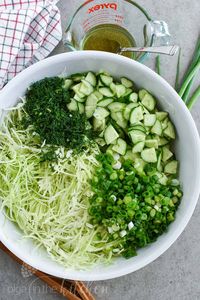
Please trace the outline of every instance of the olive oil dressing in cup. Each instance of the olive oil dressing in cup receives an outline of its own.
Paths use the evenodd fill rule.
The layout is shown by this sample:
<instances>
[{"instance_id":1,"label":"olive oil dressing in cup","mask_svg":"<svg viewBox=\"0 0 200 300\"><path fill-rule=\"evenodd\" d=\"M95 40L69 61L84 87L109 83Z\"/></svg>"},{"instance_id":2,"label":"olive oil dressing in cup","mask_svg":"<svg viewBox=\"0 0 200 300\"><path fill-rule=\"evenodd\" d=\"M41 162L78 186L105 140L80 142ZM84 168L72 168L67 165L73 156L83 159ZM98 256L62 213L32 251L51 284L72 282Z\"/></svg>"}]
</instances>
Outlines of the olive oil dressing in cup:
<instances>
[{"instance_id":1,"label":"olive oil dressing in cup","mask_svg":"<svg viewBox=\"0 0 200 300\"><path fill-rule=\"evenodd\" d=\"M94 50L116 53L119 48L144 47L164 45L168 44L170 40L170 36L167 24L163 21L153 20L142 6L131 0L87 0L78 7L68 24L63 37L64 44L68 50ZM124 52L122 55L142 61L149 53L138 53Z\"/></svg>"}]
</instances>

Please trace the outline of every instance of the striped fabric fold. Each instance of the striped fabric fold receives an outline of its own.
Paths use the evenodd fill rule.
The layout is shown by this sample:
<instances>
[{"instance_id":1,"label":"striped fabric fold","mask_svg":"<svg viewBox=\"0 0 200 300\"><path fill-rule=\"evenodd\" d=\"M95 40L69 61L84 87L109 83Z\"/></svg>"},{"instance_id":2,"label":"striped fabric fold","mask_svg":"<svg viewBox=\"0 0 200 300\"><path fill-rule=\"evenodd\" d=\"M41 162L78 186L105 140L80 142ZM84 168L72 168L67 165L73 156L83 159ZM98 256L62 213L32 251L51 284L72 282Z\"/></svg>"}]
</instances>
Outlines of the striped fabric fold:
<instances>
[{"instance_id":1,"label":"striped fabric fold","mask_svg":"<svg viewBox=\"0 0 200 300\"><path fill-rule=\"evenodd\" d=\"M60 13L56 5L57 1L45 0L0 0L0 89L11 79L18 73L32 64L48 56L62 38L62 33L60 21Z\"/></svg>"}]
</instances>

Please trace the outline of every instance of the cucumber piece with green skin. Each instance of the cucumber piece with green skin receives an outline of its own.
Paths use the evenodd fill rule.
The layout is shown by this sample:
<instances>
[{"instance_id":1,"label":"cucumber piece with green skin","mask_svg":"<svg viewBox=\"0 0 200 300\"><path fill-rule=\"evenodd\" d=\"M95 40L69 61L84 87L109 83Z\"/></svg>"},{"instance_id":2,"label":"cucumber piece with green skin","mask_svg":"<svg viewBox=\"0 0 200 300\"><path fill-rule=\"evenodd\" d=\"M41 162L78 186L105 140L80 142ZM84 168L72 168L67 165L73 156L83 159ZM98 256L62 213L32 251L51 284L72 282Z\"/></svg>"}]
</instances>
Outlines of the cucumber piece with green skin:
<instances>
[{"instance_id":1,"label":"cucumber piece with green skin","mask_svg":"<svg viewBox=\"0 0 200 300\"><path fill-rule=\"evenodd\" d=\"M116 86L116 94L118 98L122 97L126 92L126 89L124 85L120 84L119 84L117 85Z\"/></svg>"},{"instance_id":2,"label":"cucumber piece with green skin","mask_svg":"<svg viewBox=\"0 0 200 300\"><path fill-rule=\"evenodd\" d=\"M132 149L132 152L135 153L139 153L143 150L145 143L146 142L141 142L137 143Z\"/></svg>"},{"instance_id":3,"label":"cucumber piece with green skin","mask_svg":"<svg viewBox=\"0 0 200 300\"><path fill-rule=\"evenodd\" d=\"M157 169L160 173L161 172L163 171L163 167L161 162L162 158L162 154L161 152L158 156L157 165Z\"/></svg>"},{"instance_id":4,"label":"cucumber piece with green skin","mask_svg":"<svg viewBox=\"0 0 200 300\"><path fill-rule=\"evenodd\" d=\"M129 131L129 135L131 140L133 143L133 144L137 144L139 142L144 142L146 138L146 134L143 132L139 130L131 130L133 131Z\"/></svg>"},{"instance_id":5,"label":"cucumber piece with green skin","mask_svg":"<svg viewBox=\"0 0 200 300\"><path fill-rule=\"evenodd\" d=\"M157 135L158 141L158 146L163 146L169 144L169 142L166 138L162 137L158 137Z\"/></svg>"},{"instance_id":6,"label":"cucumber piece with green skin","mask_svg":"<svg viewBox=\"0 0 200 300\"><path fill-rule=\"evenodd\" d=\"M114 84L113 81L110 85L110 88L114 95L116 94L116 84Z\"/></svg>"},{"instance_id":7,"label":"cucumber piece with green skin","mask_svg":"<svg viewBox=\"0 0 200 300\"><path fill-rule=\"evenodd\" d=\"M133 82L130 80L124 77L122 77L121 80L122 86L123 84L126 88L130 88L133 87Z\"/></svg>"},{"instance_id":8,"label":"cucumber piece with green skin","mask_svg":"<svg viewBox=\"0 0 200 300\"><path fill-rule=\"evenodd\" d=\"M143 89L139 91L138 96L139 94L139 99L142 100L147 93L148 95L148 91L144 89Z\"/></svg>"},{"instance_id":9,"label":"cucumber piece with green skin","mask_svg":"<svg viewBox=\"0 0 200 300\"><path fill-rule=\"evenodd\" d=\"M125 119L128 120L129 120L131 111L132 109L138 106L138 103L131 103L127 105L126 104L123 114Z\"/></svg>"},{"instance_id":10,"label":"cucumber piece with green skin","mask_svg":"<svg viewBox=\"0 0 200 300\"><path fill-rule=\"evenodd\" d=\"M64 82L63 88L67 90L73 85L73 80L71 79L66 79Z\"/></svg>"},{"instance_id":11,"label":"cucumber piece with green skin","mask_svg":"<svg viewBox=\"0 0 200 300\"><path fill-rule=\"evenodd\" d=\"M110 112L109 111L102 107L97 107L94 112L93 115L95 118L100 120L104 119L109 116Z\"/></svg>"},{"instance_id":12,"label":"cucumber piece with green skin","mask_svg":"<svg viewBox=\"0 0 200 300\"><path fill-rule=\"evenodd\" d=\"M143 120L143 111L141 106L139 106L137 107L132 109L131 113L130 114L130 123L133 124L138 122L142 120Z\"/></svg>"},{"instance_id":13,"label":"cucumber piece with green skin","mask_svg":"<svg viewBox=\"0 0 200 300\"><path fill-rule=\"evenodd\" d=\"M116 141L119 136L119 135L115 129L112 125L108 125L110 126L106 127L104 134L104 137L107 145L108 145L114 142L115 141Z\"/></svg>"},{"instance_id":14,"label":"cucumber piece with green skin","mask_svg":"<svg viewBox=\"0 0 200 300\"><path fill-rule=\"evenodd\" d=\"M113 96L113 92L109 89L111 88L105 87L101 87L100 89L99 87L99 92L104 96L108 97L112 97Z\"/></svg>"},{"instance_id":15,"label":"cucumber piece with green skin","mask_svg":"<svg viewBox=\"0 0 200 300\"><path fill-rule=\"evenodd\" d=\"M122 139L120 138L118 138L116 142L116 145L115 145L111 148L116 152L122 155L125 155L127 146L126 142Z\"/></svg>"},{"instance_id":16,"label":"cucumber piece with green skin","mask_svg":"<svg viewBox=\"0 0 200 300\"><path fill-rule=\"evenodd\" d=\"M92 117L95 110L97 106L97 102L98 100L95 94L93 92L92 94L88 96L85 104L85 109L86 117L88 118Z\"/></svg>"},{"instance_id":17,"label":"cucumber piece with green skin","mask_svg":"<svg viewBox=\"0 0 200 300\"><path fill-rule=\"evenodd\" d=\"M77 73L72 75L71 76L71 77L74 83L75 82L80 82L83 78L84 80L84 78L86 74L87 73Z\"/></svg>"},{"instance_id":18,"label":"cucumber piece with green skin","mask_svg":"<svg viewBox=\"0 0 200 300\"><path fill-rule=\"evenodd\" d=\"M148 93L149 94L145 94L141 101L143 105L144 105L146 109L150 111L150 112L154 110L156 103L156 102L152 95Z\"/></svg>"},{"instance_id":19,"label":"cucumber piece with green skin","mask_svg":"<svg viewBox=\"0 0 200 300\"><path fill-rule=\"evenodd\" d=\"M98 102L97 105L98 106L102 107L106 107L114 101L114 99L112 98L106 98L108 99L104 99Z\"/></svg>"},{"instance_id":20,"label":"cucumber piece with green skin","mask_svg":"<svg viewBox=\"0 0 200 300\"><path fill-rule=\"evenodd\" d=\"M86 81L90 83L93 87L95 87L97 83L97 80L95 74L91 72L88 72L85 78Z\"/></svg>"},{"instance_id":21,"label":"cucumber piece with green skin","mask_svg":"<svg viewBox=\"0 0 200 300\"><path fill-rule=\"evenodd\" d=\"M67 109L68 107L69 111L78 111L78 104L76 100L72 99L71 98L71 102L67 104Z\"/></svg>"},{"instance_id":22,"label":"cucumber piece with green skin","mask_svg":"<svg viewBox=\"0 0 200 300\"><path fill-rule=\"evenodd\" d=\"M140 155L137 153L133 153L132 150L127 150L126 154L123 156L123 159L126 160L130 160L135 161L136 158L140 158Z\"/></svg>"},{"instance_id":23,"label":"cucumber piece with green skin","mask_svg":"<svg viewBox=\"0 0 200 300\"><path fill-rule=\"evenodd\" d=\"M141 153L141 158L146 162L153 163L157 162L157 157L156 153L155 148L148 148L144 149Z\"/></svg>"},{"instance_id":24,"label":"cucumber piece with green skin","mask_svg":"<svg viewBox=\"0 0 200 300\"><path fill-rule=\"evenodd\" d=\"M118 102L115 102L111 103L109 106L108 104L108 109L113 112L122 111L126 106L126 104L124 103Z\"/></svg>"},{"instance_id":25,"label":"cucumber piece with green skin","mask_svg":"<svg viewBox=\"0 0 200 300\"><path fill-rule=\"evenodd\" d=\"M118 112L111 112L111 117L121 128L125 129L127 126L127 121L124 119L123 114L121 111L116 111Z\"/></svg>"},{"instance_id":26,"label":"cucumber piece with green skin","mask_svg":"<svg viewBox=\"0 0 200 300\"><path fill-rule=\"evenodd\" d=\"M156 112L156 117L159 121L163 121L168 115L168 113L166 112L159 111L161 112Z\"/></svg>"},{"instance_id":27,"label":"cucumber piece with green skin","mask_svg":"<svg viewBox=\"0 0 200 300\"><path fill-rule=\"evenodd\" d=\"M129 101L134 103L138 101L138 94L134 92L135 93L131 93L129 97Z\"/></svg>"},{"instance_id":28,"label":"cucumber piece with green skin","mask_svg":"<svg viewBox=\"0 0 200 300\"><path fill-rule=\"evenodd\" d=\"M113 78L112 77L107 75L101 74L100 77L100 79L103 85L110 86L113 81Z\"/></svg>"},{"instance_id":29,"label":"cucumber piece with green skin","mask_svg":"<svg viewBox=\"0 0 200 300\"><path fill-rule=\"evenodd\" d=\"M79 113L82 114L85 112L85 107L83 103L77 102L78 108Z\"/></svg>"},{"instance_id":30,"label":"cucumber piece with green skin","mask_svg":"<svg viewBox=\"0 0 200 300\"><path fill-rule=\"evenodd\" d=\"M92 93L95 95L98 100L99 101L103 99L103 95L98 91L96 90Z\"/></svg>"},{"instance_id":31,"label":"cucumber piece with green skin","mask_svg":"<svg viewBox=\"0 0 200 300\"><path fill-rule=\"evenodd\" d=\"M146 164L146 163L143 159L139 158L136 158L134 162L134 167L137 171L138 172L141 174L145 173L144 172L144 168Z\"/></svg>"},{"instance_id":32,"label":"cucumber piece with green skin","mask_svg":"<svg viewBox=\"0 0 200 300\"><path fill-rule=\"evenodd\" d=\"M162 150L162 161L165 162L170 159L173 155L173 154L167 147L163 147Z\"/></svg>"},{"instance_id":33,"label":"cucumber piece with green skin","mask_svg":"<svg viewBox=\"0 0 200 300\"><path fill-rule=\"evenodd\" d=\"M165 165L164 172L170 174L175 174L177 173L178 163L176 160L172 160L174 161L171 161Z\"/></svg>"},{"instance_id":34,"label":"cucumber piece with green skin","mask_svg":"<svg viewBox=\"0 0 200 300\"><path fill-rule=\"evenodd\" d=\"M85 98L81 98L77 95L79 94L75 94L73 98L77 101L83 103L81 102L85 102L86 98L84 97Z\"/></svg>"},{"instance_id":35,"label":"cucumber piece with green skin","mask_svg":"<svg viewBox=\"0 0 200 300\"><path fill-rule=\"evenodd\" d=\"M84 79L82 79L81 82L80 88L79 92L80 92L85 95L88 96L94 91L94 87L87 81Z\"/></svg>"},{"instance_id":36,"label":"cucumber piece with green skin","mask_svg":"<svg viewBox=\"0 0 200 300\"><path fill-rule=\"evenodd\" d=\"M158 149L158 140L154 139L147 139L145 142L145 146L149 148L153 148Z\"/></svg>"},{"instance_id":37,"label":"cucumber piece with green skin","mask_svg":"<svg viewBox=\"0 0 200 300\"><path fill-rule=\"evenodd\" d=\"M151 132L159 136L162 136L162 129L161 122L158 120L157 119L154 125L151 129Z\"/></svg>"},{"instance_id":38,"label":"cucumber piece with green skin","mask_svg":"<svg viewBox=\"0 0 200 300\"><path fill-rule=\"evenodd\" d=\"M127 87L125 94L122 96L125 97L130 96L131 92L132 94L132 89L128 88Z\"/></svg>"},{"instance_id":39,"label":"cucumber piece with green skin","mask_svg":"<svg viewBox=\"0 0 200 300\"><path fill-rule=\"evenodd\" d=\"M175 130L173 125L169 120L167 127L163 132L165 136L171 139L175 139L176 135L175 134Z\"/></svg>"},{"instance_id":40,"label":"cucumber piece with green skin","mask_svg":"<svg viewBox=\"0 0 200 300\"><path fill-rule=\"evenodd\" d=\"M106 125L106 120L104 119L98 119L94 117L93 120L93 127L94 131L103 131L105 129Z\"/></svg>"},{"instance_id":41,"label":"cucumber piece with green skin","mask_svg":"<svg viewBox=\"0 0 200 300\"><path fill-rule=\"evenodd\" d=\"M146 129L143 125L143 124L139 122L140 123L136 123L127 129L129 130L127 131L137 130L141 131L145 133L146 133Z\"/></svg>"},{"instance_id":42,"label":"cucumber piece with green skin","mask_svg":"<svg viewBox=\"0 0 200 300\"><path fill-rule=\"evenodd\" d=\"M96 143L102 147L106 145L106 143L104 139L102 138L97 138L95 139Z\"/></svg>"},{"instance_id":43,"label":"cucumber piece with green skin","mask_svg":"<svg viewBox=\"0 0 200 300\"><path fill-rule=\"evenodd\" d=\"M156 115L154 114L145 114L144 117L144 125L148 127L151 127L155 124L156 120Z\"/></svg>"},{"instance_id":44,"label":"cucumber piece with green skin","mask_svg":"<svg viewBox=\"0 0 200 300\"><path fill-rule=\"evenodd\" d=\"M79 83L75 85L72 87L72 89L75 93L76 94L77 94L79 98L85 98L85 94L84 94L81 92L80 91L81 83Z\"/></svg>"},{"instance_id":45,"label":"cucumber piece with green skin","mask_svg":"<svg viewBox=\"0 0 200 300\"><path fill-rule=\"evenodd\" d=\"M169 120L168 116L167 118L166 118L161 122L162 128L162 130L165 130L167 128Z\"/></svg>"}]
</instances>

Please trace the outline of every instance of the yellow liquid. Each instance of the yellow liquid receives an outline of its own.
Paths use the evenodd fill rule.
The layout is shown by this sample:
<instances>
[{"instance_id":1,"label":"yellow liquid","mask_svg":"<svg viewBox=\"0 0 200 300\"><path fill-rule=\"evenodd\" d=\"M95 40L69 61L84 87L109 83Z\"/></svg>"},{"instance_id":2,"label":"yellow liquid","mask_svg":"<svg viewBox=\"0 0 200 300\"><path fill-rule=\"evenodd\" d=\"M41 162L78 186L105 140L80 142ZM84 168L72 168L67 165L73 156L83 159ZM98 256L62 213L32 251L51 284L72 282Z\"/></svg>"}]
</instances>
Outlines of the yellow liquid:
<instances>
[{"instance_id":1,"label":"yellow liquid","mask_svg":"<svg viewBox=\"0 0 200 300\"><path fill-rule=\"evenodd\" d=\"M136 44L134 39L127 30L117 25L109 24L103 24L94 27L87 33L82 42L82 47L80 47L84 50L93 50L104 51L108 52L117 53L120 47L134 47ZM128 57L133 58L133 53L128 52L124 52L123 55Z\"/></svg>"}]
</instances>

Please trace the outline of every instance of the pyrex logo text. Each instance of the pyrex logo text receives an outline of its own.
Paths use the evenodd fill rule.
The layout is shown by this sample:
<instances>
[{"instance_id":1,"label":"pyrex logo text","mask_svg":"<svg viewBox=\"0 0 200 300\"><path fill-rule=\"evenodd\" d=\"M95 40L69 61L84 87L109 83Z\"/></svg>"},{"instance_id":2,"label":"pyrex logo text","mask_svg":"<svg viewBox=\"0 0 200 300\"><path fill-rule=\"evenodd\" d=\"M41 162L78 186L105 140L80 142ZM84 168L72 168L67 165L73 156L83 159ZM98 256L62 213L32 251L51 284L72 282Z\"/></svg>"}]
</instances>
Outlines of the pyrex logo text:
<instances>
[{"instance_id":1,"label":"pyrex logo text","mask_svg":"<svg viewBox=\"0 0 200 300\"><path fill-rule=\"evenodd\" d=\"M108 9L110 8L114 10L117 10L117 3L106 3L102 4L96 5L88 9L88 12L89 14L95 11L102 9Z\"/></svg>"}]
</instances>

